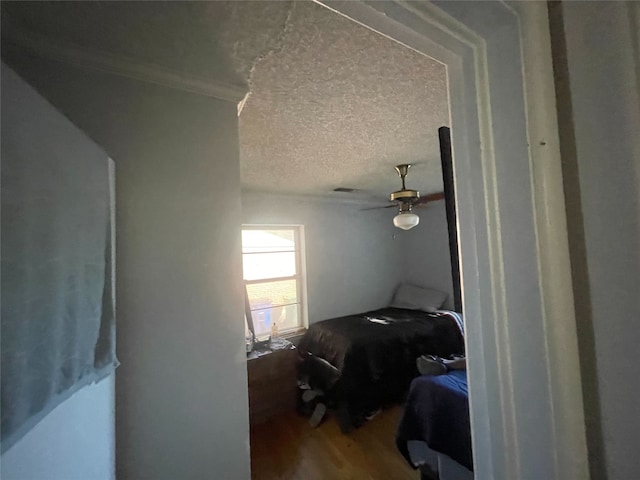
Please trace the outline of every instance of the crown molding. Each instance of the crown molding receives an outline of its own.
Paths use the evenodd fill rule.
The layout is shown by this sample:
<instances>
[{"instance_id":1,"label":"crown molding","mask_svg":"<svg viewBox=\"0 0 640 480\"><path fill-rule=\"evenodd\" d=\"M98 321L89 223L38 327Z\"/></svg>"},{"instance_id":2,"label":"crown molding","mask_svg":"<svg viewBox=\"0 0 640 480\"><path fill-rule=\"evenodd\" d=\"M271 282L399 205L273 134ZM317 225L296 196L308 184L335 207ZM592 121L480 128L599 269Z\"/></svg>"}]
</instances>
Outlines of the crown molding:
<instances>
[{"instance_id":1,"label":"crown molding","mask_svg":"<svg viewBox=\"0 0 640 480\"><path fill-rule=\"evenodd\" d=\"M367 195L353 198L338 195L344 195L337 193L327 193L327 195L313 194L304 194L284 192L273 192L242 188L242 196L247 198L256 199L268 198L281 201L307 202L312 203L345 204L360 207L383 207L389 205L393 203L384 204L386 198Z\"/></svg>"},{"instance_id":2,"label":"crown molding","mask_svg":"<svg viewBox=\"0 0 640 480\"><path fill-rule=\"evenodd\" d=\"M2 28L2 37L3 49L8 44L22 51L26 51L40 57L72 65L82 69L96 70L166 87L237 103L244 100L248 92L248 87L221 82L211 79L204 79L193 76L161 66L123 55L117 55L81 47L70 43L52 39L43 35L27 30L4 18Z\"/></svg>"}]
</instances>

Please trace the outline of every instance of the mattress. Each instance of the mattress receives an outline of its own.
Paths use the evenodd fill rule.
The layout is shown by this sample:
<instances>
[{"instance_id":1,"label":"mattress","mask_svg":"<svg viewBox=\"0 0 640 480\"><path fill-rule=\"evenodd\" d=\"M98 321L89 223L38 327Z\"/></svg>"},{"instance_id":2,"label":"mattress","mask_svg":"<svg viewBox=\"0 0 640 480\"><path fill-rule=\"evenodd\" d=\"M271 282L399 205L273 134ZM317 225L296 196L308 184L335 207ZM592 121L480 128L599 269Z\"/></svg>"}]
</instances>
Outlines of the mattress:
<instances>
[{"instance_id":1,"label":"mattress","mask_svg":"<svg viewBox=\"0 0 640 480\"><path fill-rule=\"evenodd\" d=\"M468 469L473 470L471 436L466 371L454 370L445 375L433 376L420 376L412 381L404 412L398 428L396 440L397 446L406 459L411 462L408 447L410 441L424 441L430 449L446 455Z\"/></svg>"},{"instance_id":2,"label":"mattress","mask_svg":"<svg viewBox=\"0 0 640 480\"><path fill-rule=\"evenodd\" d=\"M347 431L363 422L367 415L376 409L402 400L412 379L418 375L415 362L420 355L429 354L444 356L462 353L464 348L462 333L457 323L448 315L389 307L369 312L326 320L311 325L298 345L304 360L299 375L314 388L323 390L339 413L339 421L343 430Z\"/></svg>"}]
</instances>

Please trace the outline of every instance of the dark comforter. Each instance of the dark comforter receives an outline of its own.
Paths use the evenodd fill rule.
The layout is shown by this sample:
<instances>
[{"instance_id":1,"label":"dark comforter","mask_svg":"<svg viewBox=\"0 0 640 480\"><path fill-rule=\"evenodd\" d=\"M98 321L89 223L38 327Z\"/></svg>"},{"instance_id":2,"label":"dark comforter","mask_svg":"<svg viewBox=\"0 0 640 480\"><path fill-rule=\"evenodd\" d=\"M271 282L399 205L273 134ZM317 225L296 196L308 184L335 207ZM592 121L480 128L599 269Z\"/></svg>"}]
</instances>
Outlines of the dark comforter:
<instances>
[{"instance_id":1,"label":"dark comforter","mask_svg":"<svg viewBox=\"0 0 640 480\"><path fill-rule=\"evenodd\" d=\"M463 337L454 320L446 316L418 311L393 308L385 308L379 310L327 320L311 325L301 340L298 346L305 360L301 367L301 373L313 387L324 390L333 406L338 409L338 418L344 432L362 423L367 414L380 407L402 400L411 381L418 374L415 363L417 357L426 353L445 357L463 351ZM388 323L379 323L368 318L380 320Z\"/></svg>"},{"instance_id":2,"label":"dark comforter","mask_svg":"<svg viewBox=\"0 0 640 480\"><path fill-rule=\"evenodd\" d=\"M472 459L472 450L466 372L458 370L450 372L446 375L434 376L420 376L412 382L402 419L399 425L396 439L397 447L411 464L406 443L411 440L422 440L433 450L445 454L470 470L473 470Z\"/></svg>"}]
</instances>

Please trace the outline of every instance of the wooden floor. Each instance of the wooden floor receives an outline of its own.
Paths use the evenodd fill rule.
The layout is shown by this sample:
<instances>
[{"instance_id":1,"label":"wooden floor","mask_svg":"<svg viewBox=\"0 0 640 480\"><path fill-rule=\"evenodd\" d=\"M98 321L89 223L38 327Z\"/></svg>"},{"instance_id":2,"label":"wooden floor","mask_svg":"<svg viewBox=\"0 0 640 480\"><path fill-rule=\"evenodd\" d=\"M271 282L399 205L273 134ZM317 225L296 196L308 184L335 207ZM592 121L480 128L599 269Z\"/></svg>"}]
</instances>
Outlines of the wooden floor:
<instances>
[{"instance_id":1,"label":"wooden floor","mask_svg":"<svg viewBox=\"0 0 640 480\"><path fill-rule=\"evenodd\" d=\"M384 411L361 427L348 435L342 434L335 419L328 414L328 418L317 428L313 428L308 425L308 419L293 412L284 414L265 423L251 428L251 463L253 480L415 480L419 478L418 472L410 468L395 447L395 430L401 414L401 407L393 407Z\"/></svg>"}]
</instances>

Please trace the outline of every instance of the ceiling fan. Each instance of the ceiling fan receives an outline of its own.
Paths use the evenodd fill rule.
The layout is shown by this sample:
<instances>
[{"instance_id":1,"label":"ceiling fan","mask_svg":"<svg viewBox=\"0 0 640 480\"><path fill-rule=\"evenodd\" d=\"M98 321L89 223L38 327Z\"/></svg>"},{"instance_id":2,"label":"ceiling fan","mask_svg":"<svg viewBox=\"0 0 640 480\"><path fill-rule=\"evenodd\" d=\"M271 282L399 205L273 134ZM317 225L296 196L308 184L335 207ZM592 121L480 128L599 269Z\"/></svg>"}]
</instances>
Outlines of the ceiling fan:
<instances>
[{"instance_id":1,"label":"ceiling fan","mask_svg":"<svg viewBox=\"0 0 640 480\"><path fill-rule=\"evenodd\" d=\"M396 172L400 176L402 183L402 188L390 194L390 200L393 204L381 207L373 207L376 208L399 208L399 213L394 218L393 222L396 227L404 230L408 230L418 225L419 221L419 217L413 213L413 207L425 206L431 202L444 199L444 192L440 192L427 195L421 197L419 191L406 188L405 179L412 164L400 164L395 167Z\"/></svg>"}]
</instances>

